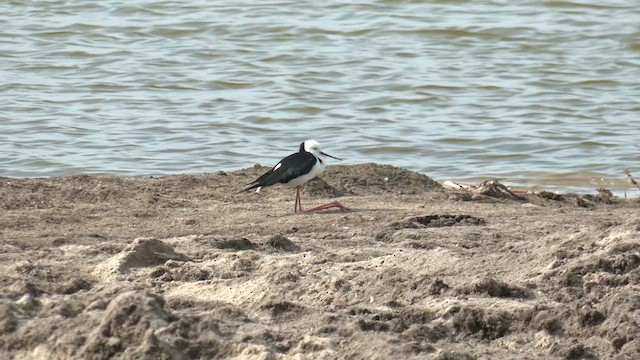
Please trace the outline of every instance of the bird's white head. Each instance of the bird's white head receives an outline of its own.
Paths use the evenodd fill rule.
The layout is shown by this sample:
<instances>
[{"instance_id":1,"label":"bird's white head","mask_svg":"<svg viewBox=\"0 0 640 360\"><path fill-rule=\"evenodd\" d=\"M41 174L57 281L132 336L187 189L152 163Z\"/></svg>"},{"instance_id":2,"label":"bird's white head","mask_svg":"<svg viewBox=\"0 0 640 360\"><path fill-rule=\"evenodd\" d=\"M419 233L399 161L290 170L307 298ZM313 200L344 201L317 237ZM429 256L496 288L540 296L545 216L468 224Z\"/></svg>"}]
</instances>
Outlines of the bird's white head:
<instances>
[{"instance_id":1,"label":"bird's white head","mask_svg":"<svg viewBox=\"0 0 640 360\"><path fill-rule=\"evenodd\" d=\"M308 152L321 159L325 156L333 158L338 160L342 160L323 152L321 149L320 145L317 141L313 140L305 140L300 146L300 151L303 151Z\"/></svg>"}]
</instances>

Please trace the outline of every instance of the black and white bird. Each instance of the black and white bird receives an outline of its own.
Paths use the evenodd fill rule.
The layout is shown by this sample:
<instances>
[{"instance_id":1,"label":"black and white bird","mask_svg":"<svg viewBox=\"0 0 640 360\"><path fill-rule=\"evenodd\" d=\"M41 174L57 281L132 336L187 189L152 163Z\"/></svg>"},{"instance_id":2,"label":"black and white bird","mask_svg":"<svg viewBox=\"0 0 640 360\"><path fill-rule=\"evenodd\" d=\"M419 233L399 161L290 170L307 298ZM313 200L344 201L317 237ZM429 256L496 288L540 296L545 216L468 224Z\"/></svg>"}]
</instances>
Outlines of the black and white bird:
<instances>
[{"instance_id":1,"label":"black and white bird","mask_svg":"<svg viewBox=\"0 0 640 360\"><path fill-rule=\"evenodd\" d=\"M296 188L296 193L294 209L294 213L308 213L335 207L346 209L343 205L336 201L318 206L307 210L302 209L300 194L300 189L303 184L321 174L324 170L326 166L324 157L330 157L339 160L341 160L322 151L318 142L314 140L306 140L300 144L299 151L286 157L279 162L270 170L249 184L250 186L241 191L245 191L255 189L257 193L263 188L274 185L281 184Z\"/></svg>"}]
</instances>

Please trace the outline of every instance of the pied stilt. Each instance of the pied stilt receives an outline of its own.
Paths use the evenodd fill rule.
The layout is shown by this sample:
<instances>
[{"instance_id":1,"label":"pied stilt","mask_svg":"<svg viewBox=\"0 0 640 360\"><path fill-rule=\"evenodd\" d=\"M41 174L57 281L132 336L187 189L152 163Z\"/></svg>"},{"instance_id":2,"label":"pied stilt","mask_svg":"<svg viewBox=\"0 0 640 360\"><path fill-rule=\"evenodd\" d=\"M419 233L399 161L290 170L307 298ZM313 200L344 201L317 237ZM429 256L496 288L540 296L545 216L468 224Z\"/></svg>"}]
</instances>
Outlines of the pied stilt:
<instances>
[{"instance_id":1,"label":"pied stilt","mask_svg":"<svg viewBox=\"0 0 640 360\"><path fill-rule=\"evenodd\" d=\"M326 166L324 156L342 160L327 154L321 151L320 144L314 140L306 140L300 144L299 152L289 155L276 164L273 168L249 184L250 186L242 190L243 191L254 189L258 192L263 188L274 185L280 184L284 184L291 187L295 187L296 193L294 208L294 213L309 213L335 207L345 210L347 209L337 201L323 204L307 210L302 210L300 191L301 185L321 174Z\"/></svg>"}]
</instances>

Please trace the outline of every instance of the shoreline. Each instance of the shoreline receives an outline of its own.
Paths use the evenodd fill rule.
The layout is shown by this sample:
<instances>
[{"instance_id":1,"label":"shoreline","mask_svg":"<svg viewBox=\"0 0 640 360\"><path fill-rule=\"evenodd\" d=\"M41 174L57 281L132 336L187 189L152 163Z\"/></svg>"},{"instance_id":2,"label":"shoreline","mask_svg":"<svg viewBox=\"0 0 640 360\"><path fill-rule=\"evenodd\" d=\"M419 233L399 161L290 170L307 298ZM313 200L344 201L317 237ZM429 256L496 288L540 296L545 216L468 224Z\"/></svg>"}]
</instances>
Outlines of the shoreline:
<instances>
[{"instance_id":1,"label":"shoreline","mask_svg":"<svg viewBox=\"0 0 640 360\"><path fill-rule=\"evenodd\" d=\"M138 176L86 175L46 178L0 178L0 357L20 359L74 358L158 358L367 359L374 358L441 359L509 359L634 358L640 350L640 329L633 323L640 291L640 199L574 194L520 194L514 199L495 184L487 193L448 189L425 175L386 165L330 165L322 176L306 185L301 200L306 208L335 198L352 210L293 215L293 189L272 187L259 194L235 192L268 168L254 167L235 171L188 175Z\"/></svg>"},{"instance_id":2,"label":"shoreline","mask_svg":"<svg viewBox=\"0 0 640 360\"><path fill-rule=\"evenodd\" d=\"M542 178L547 180L543 182L529 180L513 179L497 176L479 176L456 178L458 179L431 177L441 184L448 181L471 185L476 185L488 180L497 180L509 187L525 192L549 191L560 194L573 194L580 195L593 194L601 188L609 190L617 197L626 198L640 197L640 190L632 184L622 170L621 176L615 179L611 178L607 181L600 184L593 183L593 179L589 184L578 185L571 181L563 181L551 179L558 176L565 178L566 174L546 174ZM258 167L259 168L268 169L268 167L258 164L240 169L234 168L201 172L162 173L154 174L142 174L94 173L84 173L57 175L31 176L0 176L0 179L42 179L84 176L130 178L158 178L176 176L197 176L220 173L232 173ZM381 163L342 164L327 165L327 169L368 165L373 164L383 166L397 166ZM410 172L432 177L426 172L415 171L403 168L398 168Z\"/></svg>"}]
</instances>

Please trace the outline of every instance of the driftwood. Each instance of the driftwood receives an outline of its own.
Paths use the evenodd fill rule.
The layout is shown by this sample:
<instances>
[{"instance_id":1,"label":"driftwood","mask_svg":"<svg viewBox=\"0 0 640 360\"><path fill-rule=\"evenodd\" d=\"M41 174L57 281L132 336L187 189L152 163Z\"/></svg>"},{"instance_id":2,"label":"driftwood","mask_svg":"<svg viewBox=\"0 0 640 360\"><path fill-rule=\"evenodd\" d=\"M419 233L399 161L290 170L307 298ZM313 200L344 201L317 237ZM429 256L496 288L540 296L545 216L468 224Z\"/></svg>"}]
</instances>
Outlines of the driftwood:
<instances>
[{"instance_id":1,"label":"driftwood","mask_svg":"<svg viewBox=\"0 0 640 360\"><path fill-rule=\"evenodd\" d=\"M629 178L631 183L637 187L640 191L640 185L633 177L627 167L626 169L625 167L624 172Z\"/></svg>"},{"instance_id":2,"label":"driftwood","mask_svg":"<svg viewBox=\"0 0 640 360\"><path fill-rule=\"evenodd\" d=\"M517 194L496 180L487 180L477 185L472 185L456 183L449 181L445 181L443 184L444 187L458 190L464 190L476 195L483 195L495 198L511 199L518 200L525 200L525 198Z\"/></svg>"},{"instance_id":3,"label":"driftwood","mask_svg":"<svg viewBox=\"0 0 640 360\"><path fill-rule=\"evenodd\" d=\"M512 191L500 182L496 180L486 180L480 184L476 192L484 195L496 198L503 198L520 200L524 200L524 198Z\"/></svg>"}]
</instances>

